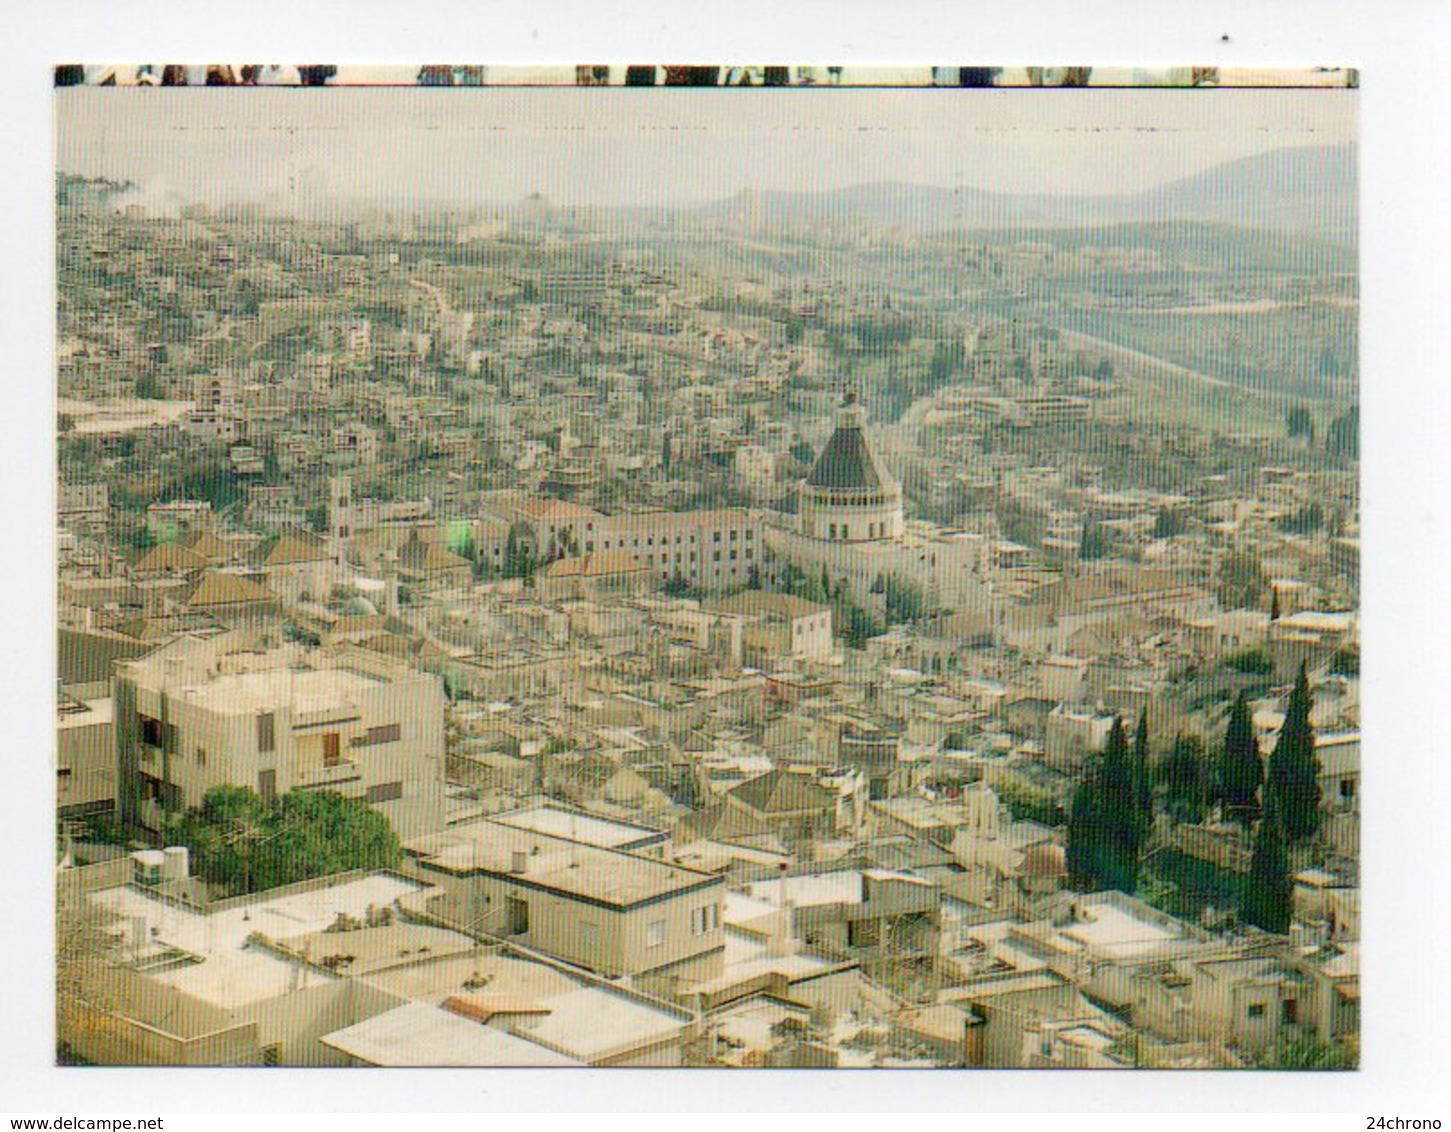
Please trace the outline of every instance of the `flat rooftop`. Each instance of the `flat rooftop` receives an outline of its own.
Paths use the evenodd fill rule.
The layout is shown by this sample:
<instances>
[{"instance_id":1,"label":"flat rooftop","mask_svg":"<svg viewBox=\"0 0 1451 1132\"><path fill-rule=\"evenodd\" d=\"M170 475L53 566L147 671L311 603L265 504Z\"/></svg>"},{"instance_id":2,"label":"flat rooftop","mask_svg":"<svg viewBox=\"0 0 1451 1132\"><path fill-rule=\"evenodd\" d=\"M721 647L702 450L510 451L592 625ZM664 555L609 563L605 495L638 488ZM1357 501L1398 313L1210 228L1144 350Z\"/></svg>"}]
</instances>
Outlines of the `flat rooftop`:
<instances>
[{"instance_id":1,"label":"flat rooftop","mask_svg":"<svg viewBox=\"0 0 1451 1132\"><path fill-rule=\"evenodd\" d=\"M580 1065L578 1061L504 1031L469 1020L437 1006L414 1001L322 1037L320 1042L372 1065L386 1067L564 1067Z\"/></svg>"},{"instance_id":2,"label":"flat rooftop","mask_svg":"<svg viewBox=\"0 0 1451 1132\"><path fill-rule=\"evenodd\" d=\"M1156 954L1164 945L1185 939L1183 934L1109 904L1095 904L1079 910L1082 918L1059 932L1062 936L1114 957L1129 958Z\"/></svg>"},{"instance_id":3,"label":"flat rooftop","mask_svg":"<svg viewBox=\"0 0 1451 1132\"><path fill-rule=\"evenodd\" d=\"M554 837L607 849L624 849L634 845L660 842L668 839L668 834L660 830L606 819L587 814L545 805L491 816L490 821L517 829L541 833Z\"/></svg>"},{"instance_id":4,"label":"flat rooftop","mask_svg":"<svg viewBox=\"0 0 1451 1132\"><path fill-rule=\"evenodd\" d=\"M375 874L271 899L261 893L255 901L209 913L167 904L151 893L127 885L92 894L93 906L116 917L115 928L129 934L136 919L143 920L150 944L167 945L193 957L193 962L148 976L210 1004L229 1009L277 997L293 990L299 977L310 986L333 977L311 969L298 976L296 962L248 940L255 931L278 941L323 931L342 913L362 920L369 906L382 907L427 888L421 883L389 874Z\"/></svg>"},{"instance_id":5,"label":"flat rooftop","mask_svg":"<svg viewBox=\"0 0 1451 1132\"><path fill-rule=\"evenodd\" d=\"M298 715L316 713L349 706L356 696L383 685L383 681L347 668L295 670L289 667L270 670L222 675L204 683L194 683L175 689L172 695L215 713L229 715L250 715L262 710L287 705Z\"/></svg>"},{"instance_id":6,"label":"flat rooftop","mask_svg":"<svg viewBox=\"0 0 1451 1132\"><path fill-rule=\"evenodd\" d=\"M633 1049L678 1038L689 1021L683 1012L677 1014L598 987L579 988L544 1000L538 1004L548 1012L518 1017L510 1022L511 1029L528 1040L538 1042L571 1057L592 1063Z\"/></svg>"},{"instance_id":7,"label":"flat rooftop","mask_svg":"<svg viewBox=\"0 0 1451 1132\"><path fill-rule=\"evenodd\" d=\"M477 873L507 878L512 883L554 891L580 900L611 907L626 908L645 901L707 887L723 887L723 878L664 861L603 848L485 819L451 826L446 832L405 843L404 849L427 867L461 875ZM522 854L523 872L514 871Z\"/></svg>"},{"instance_id":8,"label":"flat rooftop","mask_svg":"<svg viewBox=\"0 0 1451 1132\"><path fill-rule=\"evenodd\" d=\"M795 876L752 883L746 886L746 893L751 897L779 907L787 899L796 907L836 904L863 904L864 876L880 881L898 881L934 888L933 882L912 874L881 869L853 870Z\"/></svg>"}]
</instances>

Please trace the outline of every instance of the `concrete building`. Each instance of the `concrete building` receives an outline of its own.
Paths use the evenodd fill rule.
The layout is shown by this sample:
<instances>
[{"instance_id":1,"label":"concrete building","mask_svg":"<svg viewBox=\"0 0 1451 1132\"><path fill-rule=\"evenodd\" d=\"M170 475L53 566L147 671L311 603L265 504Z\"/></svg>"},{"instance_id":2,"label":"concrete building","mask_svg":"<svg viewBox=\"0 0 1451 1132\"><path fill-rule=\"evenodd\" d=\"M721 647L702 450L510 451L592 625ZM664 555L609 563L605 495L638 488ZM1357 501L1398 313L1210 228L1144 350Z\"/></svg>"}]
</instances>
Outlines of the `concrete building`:
<instances>
[{"instance_id":1,"label":"concrete building","mask_svg":"<svg viewBox=\"0 0 1451 1132\"><path fill-rule=\"evenodd\" d=\"M703 608L710 612L740 619L743 623L743 650L745 663L759 666L763 658L785 659L826 664L834 654L831 607L790 595L749 590L729 597L706 601Z\"/></svg>"},{"instance_id":2,"label":"concrete building","mask_svg":"<svg viewBox=\"0 0 1451 1132\"><path fill-rule=\"evenodd\" d=\"M446 890L436 909L450 922L514 942L602 975L698 980L718 973L724 946L719 908L725 893L724 878L645 855L629 853L541 832L526 821L525 827L488 820L461 823L440 834L406 842L410 873Z\"/></svg>"},{"instance_id":3,"label":"concrete building","mask_svg":"<svg viewBox=\"0 0 1451 1132\"><path fill-rule=\"evenodd\" d=\"M298 789L323 789L362 799L386 816L402 837L418 837L440 828L443 814L444 699L441 680L369 651L345 646L330 650L266 646L261 633L240 631L203 641L184 639L118 668L115 720L122 819L158 830L164 814L199 805L207 790L218 785L247 785L267 799Z\"/></svg>"}]
</instances>

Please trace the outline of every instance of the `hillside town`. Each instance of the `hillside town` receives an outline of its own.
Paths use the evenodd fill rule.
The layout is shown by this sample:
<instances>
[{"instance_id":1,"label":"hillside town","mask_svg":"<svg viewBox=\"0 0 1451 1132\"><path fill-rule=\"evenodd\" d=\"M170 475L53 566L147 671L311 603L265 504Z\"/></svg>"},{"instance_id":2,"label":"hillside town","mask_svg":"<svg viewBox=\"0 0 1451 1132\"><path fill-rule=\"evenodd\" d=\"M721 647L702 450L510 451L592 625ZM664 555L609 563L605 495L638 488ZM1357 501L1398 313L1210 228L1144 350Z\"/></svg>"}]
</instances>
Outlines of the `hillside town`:
<instances>
[{"instance_id":1,"label":"hillside town","mask_svg":"<svg viewBox=\"0 0 1451 1132\"><path fill-rule=\"evenodd\" d=\"M246 206L160 207L133 185L62 175L58 180L57 1056L67 1064L140 1065L869 1068L1342 1068L1359 1061L1359 507L1353 345L1340 331L1355 280L1281 264L1203 271L1151 237L956 233L936 240L904 227L780 217L749 193L713 208L618 217L533 196L494 210L373 206L313 217ZM1186 327L1259 305L1282 327L1265 338L1308 362L1293 396L1191 370L1198 361L1101 336L1077 316Z\"/></svg>"}]
</instances>

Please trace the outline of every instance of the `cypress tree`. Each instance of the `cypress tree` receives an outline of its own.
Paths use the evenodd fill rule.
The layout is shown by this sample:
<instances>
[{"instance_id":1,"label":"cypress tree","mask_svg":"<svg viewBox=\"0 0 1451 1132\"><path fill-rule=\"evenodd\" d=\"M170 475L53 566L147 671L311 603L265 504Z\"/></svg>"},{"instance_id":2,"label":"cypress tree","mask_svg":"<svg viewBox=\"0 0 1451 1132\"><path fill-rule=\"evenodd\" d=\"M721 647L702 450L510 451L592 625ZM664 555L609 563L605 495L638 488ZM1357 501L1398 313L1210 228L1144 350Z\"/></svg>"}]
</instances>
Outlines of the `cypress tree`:
<instances>
[{"instance_id":1,"label":"cypress tree","mask_svg":"<svg viewBox=\"0 0 1451 1132\"><path fill-rule=\"evenodd\" d=\"M1281 615L1281 610L1279 594L1277 587L1272 587L1272 599L1270 613L1270 621L1278 621Z\"/></svg>"},{"instance_id":2,"label":"cypress tree","mask_svg":"<svg viewBox=\"0 0 1451 1132\"><path fill-rule=\"evenodd\" d=\"M1172 751L1163 764L1163 779L1166 791L1166 810L1174 822L1194 824L1204 819L1207 786L1202 744L1196 737L1189 735L1178 735Z\"/></svg>"},{"instance_id":3,"label":"cypress tree","mask_svg":"<svg viewBox=\"0 0 1451 1132\"><path fill-rule=\"evenodd\" d=\"M1095 778L1080 784L1074 792L1069 815L1066 861L1071 884L1079 890L1095 891L1103 887L1105 844L1105 829L1099 807L1098 784Z\"/></svg>"},{"instance_id":4,"label":"cypress tree","mask_svg":"<svg viewBox=\"0 0 1451 1132\"><path fill-rule=\"evenodd\" d=\"M1244 887L1241 905L1241 919L1268 932L1282 935L1288 933L1293 911L1293 882L1286 850L1285 837L1275 792L1270 789L1263 817L1256 832L1253 854Z\"/></svg>"},{"instance_id":5,"label":"cypress tree","mask_svg":"<svg viewBox=\"0 0 1451 1132\"><path fill-rule=\"evenodd\" d=\"M1137 885L1140 849L1144 839L1144 828L1139 815L1135 780L1122 720L1116 717L1098 770L1074 793L1069 823L1068 866L1074 885L1085 890L1116 889L1132 895Z\"/></svg>"},{"instance_id":6,"label":"cypress tree","mask_svg":"<svg viewBox=\"0 0 1451 1132\"><path fill-rule=\"evenodd\" d=\"M1315 735L1309 719L1313 704L1305 668L1302 664L1287 706L1286 716L1273 752L1268 762L1267 789L1274 792L1280 810L1285 835L1292 841L1302 840L1316 833L1320 823L1320 763L1315 751Z\"/></svg>"},{"instance_id":7,"label":"cypress tree","mask_svg":"<svg viewBox=\"0 0 1451 1132\"><path fill-rule=\"evenodd\" d=\"M1231 711L1219 768L1218 795L1225 817L1240 820L1248 829L1258 814L1258 795L1264 780L1264 768L1259 752L1246 693L1241 691Z\"/></svg>"},{"instance_id":8,"label":"cypress tree","mask_svg":"<svg viewBox=\"0 0 1451 1132\"><path fill-rule=\"evenodd\" d=\"M1146 709L1139 716L1133 748L1133 771L1135 779L1136 807L1145 838L1152 830L1154 814L1153 787L1149 765L1149 743L1147 713Z\"/></svg>"}]
</instances>

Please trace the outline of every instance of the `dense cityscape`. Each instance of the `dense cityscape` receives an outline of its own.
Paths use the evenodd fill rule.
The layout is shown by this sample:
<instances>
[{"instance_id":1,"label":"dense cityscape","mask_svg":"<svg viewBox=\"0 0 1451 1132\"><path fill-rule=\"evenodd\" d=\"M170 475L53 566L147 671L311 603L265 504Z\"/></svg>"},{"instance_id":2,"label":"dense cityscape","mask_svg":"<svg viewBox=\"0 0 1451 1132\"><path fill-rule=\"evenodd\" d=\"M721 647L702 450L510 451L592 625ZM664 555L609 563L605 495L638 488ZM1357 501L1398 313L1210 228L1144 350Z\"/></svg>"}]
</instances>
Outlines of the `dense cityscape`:
<instances>
[{"instance_id":1,"label":"dense cityscape","mask_svg":"<svg viewBox=\"0 0 1451 1132\"><path fill-rule=\"evenodd\" d=\"M703 206L616 208L555 204L543 193L492 207L386 201L276 205L179 201L127 180L58 175L58 1059L67 1064L346 1066L1352 1068L1359 1064L1359 430L1352 149L1277 150L1159 188L1151 201L1045 215L1042 203L990 224L959 194L888 184L824 194L742 191Z\"/></svg>"}]
</instances>

